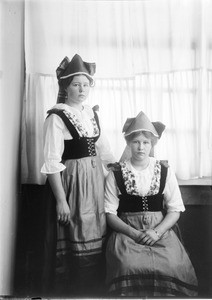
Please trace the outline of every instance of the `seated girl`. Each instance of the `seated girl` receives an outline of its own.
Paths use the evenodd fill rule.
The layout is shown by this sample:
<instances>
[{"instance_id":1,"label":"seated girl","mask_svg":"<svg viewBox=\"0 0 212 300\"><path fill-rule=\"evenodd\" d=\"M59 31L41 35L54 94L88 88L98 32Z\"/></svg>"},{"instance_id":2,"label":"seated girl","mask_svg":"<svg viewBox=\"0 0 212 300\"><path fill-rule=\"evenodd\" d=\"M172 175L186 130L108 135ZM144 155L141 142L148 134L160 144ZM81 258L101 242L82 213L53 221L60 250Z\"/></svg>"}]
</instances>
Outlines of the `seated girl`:
<instances>
[{"instance_id":1,"label":"seated girl","mask_svg":"<svg viewBox=\"0 0 212 300\"><path fill-rule=\"evenodd\" d=\"M158 297L164 296L187 297L197 297L197 280L193 266L182 244L172 229L180 217L180 213L185 210L178 184L174 173L168 165L150 156L151 150L161 136L165 126L159 122L152 123L142 111L136 118L127 119L123 129L124 134L127 144L131 151L131 158L119 163L111 170L106 179L105 202L105 207L108 225L112 228L112 233L109 238L106 250L107 283L109 295L113 296Z\"/></svg>"}]
</instances>

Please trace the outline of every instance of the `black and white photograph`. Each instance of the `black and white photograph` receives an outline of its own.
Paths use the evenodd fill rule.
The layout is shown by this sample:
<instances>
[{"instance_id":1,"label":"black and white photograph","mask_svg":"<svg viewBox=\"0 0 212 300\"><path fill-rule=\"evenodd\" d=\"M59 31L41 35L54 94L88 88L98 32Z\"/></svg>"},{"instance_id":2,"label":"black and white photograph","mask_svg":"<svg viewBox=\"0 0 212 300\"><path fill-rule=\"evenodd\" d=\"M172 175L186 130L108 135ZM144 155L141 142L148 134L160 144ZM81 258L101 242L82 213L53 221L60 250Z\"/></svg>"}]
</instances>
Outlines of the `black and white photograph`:
<instances>
[{"instance_id":1,"label":"black and white photograph","mask_svg":"<svg viewBox=\"0 0 212 300\"><path fill-rule=\"evenodd\" d=\"M212 299L212 28L212 0L0 0L0 86L1 104L0 115L0 299L6 299L171 299Z\"/></svg>"}]
</instances>

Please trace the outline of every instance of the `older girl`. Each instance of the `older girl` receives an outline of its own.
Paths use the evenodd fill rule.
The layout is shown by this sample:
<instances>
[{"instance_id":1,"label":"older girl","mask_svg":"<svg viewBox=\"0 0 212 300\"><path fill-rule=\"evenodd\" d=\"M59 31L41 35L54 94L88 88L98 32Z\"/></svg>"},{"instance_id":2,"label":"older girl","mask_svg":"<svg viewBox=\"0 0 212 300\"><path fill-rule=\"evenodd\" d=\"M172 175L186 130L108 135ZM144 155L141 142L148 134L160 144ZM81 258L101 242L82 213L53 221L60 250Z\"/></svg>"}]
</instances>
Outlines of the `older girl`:
<instances>
[{"instance_id":1,"label":"older girl","mask_svg":"<svg viewBox=\"0 0 212 300\"><path fill-rule=\"evenodd\" d=\"M64 296L85 295L95 295L101 285L103 266L103 247L106 231L106 221L104 207L104 178L102 165L114 161L108 142L101 128L97 114L85 102L89 94L90 88L94 82L93 77L96 67L95 63L85 63L77 53L70 61L66 56L63 60L57 70L57 75L59 86L58 103L49 111L44 126L44 164L41 171L46 174L48 179L47 184L48 189L46 194L47 204L45 248L44 271L43 281L46 289L51 295Z\"/></svg>"}]
</instances>

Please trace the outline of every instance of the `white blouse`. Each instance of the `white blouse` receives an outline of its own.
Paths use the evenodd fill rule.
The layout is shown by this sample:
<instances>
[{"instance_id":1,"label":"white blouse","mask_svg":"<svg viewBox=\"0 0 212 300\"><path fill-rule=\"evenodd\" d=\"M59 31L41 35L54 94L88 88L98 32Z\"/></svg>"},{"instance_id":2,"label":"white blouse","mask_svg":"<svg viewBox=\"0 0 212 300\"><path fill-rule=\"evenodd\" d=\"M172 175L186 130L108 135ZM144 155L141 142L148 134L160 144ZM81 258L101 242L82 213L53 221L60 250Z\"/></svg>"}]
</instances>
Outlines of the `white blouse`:
<instances>
[{"instance_id":1,"label":"white blouse","mask_svg":"<svg viewBox=\"0 0 212 300\"><path fill-rule=\"evenodd\" d=\"M185 211L185 206L184 206L180 191L176 177L174 173L170 167L168 169L166 181L164 191L164 201L165 207L168 212L174 211L181 212ZM126 163L127 168L134 174L135 178L136 185L140 196L146 196L150 188L151 184L154 174L154 170L156 159L150 156L150 162L147 168L141 171L136 170L131 164L129 160ZM105 194L105 213L111 213L117 215L117 211L119 204L119 200L118 196L120 193L119 189L117 186L116 181L114 175L112 171L110 171L106 179Z\"/></svg>"},{"instance_id":2,"label":"white blouse","mask_svg":"<svg viewBox=\"0 0 212 300\"><path fill-rule=\"evenodd\" d=\"M44 127L44 163L41 169L41 173L47 174L51 174L63 171L66 167L61 162L64 149L64 140L73 139L69 131L65 125L62 119L56 114L52 114L45 120ZM62 109L69 113L73 114L85 130L86 130L88 138L94 136L94 129L92 121L94 114L91 106L85 105L83 110L81 111L66 104L57 104L52 108ZM115 159L111 151L110 146L101 127L100 136L96 143L96 150L102 161L106 167L107 163L115 162ZM81 130L77 130L80 136L82 136Z\"/></svg>"}]
</instances>

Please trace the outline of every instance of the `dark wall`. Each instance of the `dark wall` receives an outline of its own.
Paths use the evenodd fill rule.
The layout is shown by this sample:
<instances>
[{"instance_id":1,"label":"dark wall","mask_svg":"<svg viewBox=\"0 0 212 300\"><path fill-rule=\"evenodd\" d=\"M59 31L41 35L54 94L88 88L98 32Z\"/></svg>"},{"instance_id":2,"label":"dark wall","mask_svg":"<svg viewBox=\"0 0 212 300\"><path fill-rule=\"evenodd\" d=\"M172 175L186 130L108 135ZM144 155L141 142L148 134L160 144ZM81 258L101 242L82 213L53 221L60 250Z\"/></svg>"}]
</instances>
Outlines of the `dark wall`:
<instances>
[{"instance_id":1,"label":"dark wall","mask_svg":"<svg viewBox=\"0 0 212 300\"><path fill-rule=\"evenodd\" d=\"M15 281L14 284L15 296L24 296L36 297L41 296L41 279L42 257L42 245L44 230L44 225L43 212L45 205L44 200L42 197L44 186L34 185L23 185L21 188L21 195L19 212L18 233L16 256ZM184 245L188 252L195 268L199 282L199 298L212 298L212 260L211 256L212 250L212 191L210 187L198 186L187 186L181 188L182 195L186 206L186 211L182 213L179 221L179 225L183 239Z\"/></svg>"},{"instance_id":2,"label":"dark wall","mask_svg":"<svg viewBox=\"0 0 212 300\"><path fill-rule=\"evenodd\" d=\"M179 222L181 232L185 248L186 248L190 256L190 258L195 268L199 283L199 296L205 298L212 296L212 244L212 205L186 205L186 212L182 213Z\"/></svg>"},{"instance_id":3,"label":"dark wall","mask_svg":"<svg viewBox=\"0 0 212 300\"><path fill-rule=\"evenodd\" d=\"M45 207L43 196L44 186L42 185L21 185L21 193L18 217L17 242L16 251L16 262L14 286L14 296L41 296L41 280L42 258L44 231L44 226L43 211Z\"/></svg>"}]
</instances>

